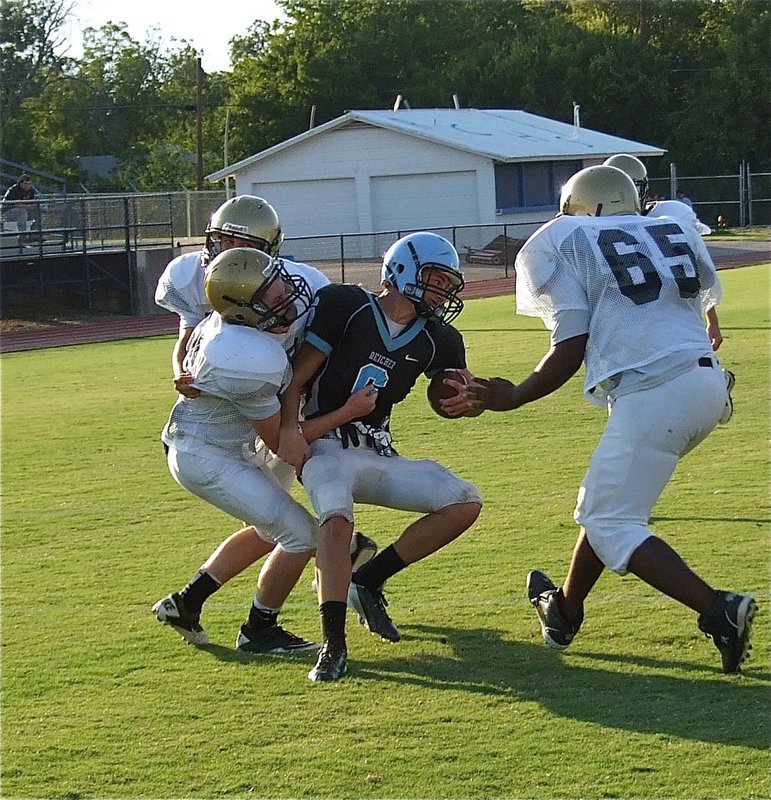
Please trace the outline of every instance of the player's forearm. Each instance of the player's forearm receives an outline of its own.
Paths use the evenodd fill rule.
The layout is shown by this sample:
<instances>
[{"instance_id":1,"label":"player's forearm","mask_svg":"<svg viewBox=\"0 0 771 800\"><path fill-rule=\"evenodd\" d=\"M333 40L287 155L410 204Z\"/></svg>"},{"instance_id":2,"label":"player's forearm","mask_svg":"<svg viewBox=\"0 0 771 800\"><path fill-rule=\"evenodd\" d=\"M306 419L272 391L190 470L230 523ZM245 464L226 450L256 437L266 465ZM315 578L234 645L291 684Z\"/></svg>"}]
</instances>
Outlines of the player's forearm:
<instances>
[{"instance_id":1,"label":"player's forearm","mask_svg":"<svg viewBox=\"0 0 771 800\"><path fill-rule=\"evenodd\" d=\"M193 328L185 328L180 335L174 346L172 353L172 370L175 379L184 374L185 370L183 365L187 350L187 346L193 332Z\"/></svg>"},{"instance_id":2,"label":"player's forearm","mask_svg":"<svg viewBox=\"0 0 771 800\"><path fill-rule=\"evenodd\" d=\"M347 411L345 406L334 411L319 417L310 420L306 420L300 423L300 428L305 439L309 444L322 437L329 432L351 421L351 416Z\"/></svg>"},{"instance_id":3,"label":"player's forearm","mask_svg":"<svg viewBox=\"0 0 771 800\"><path fill-rule=\"evenodd\" d=\"M588 336L582 335L558 343L552 347L537 366L531 375L516 387L514 408L535 401L552 393L565 384L578 370L582 364Z\"/></svg>"},{"instance_id":4,"label":"player's forearm","mask_svg":"<svg viewBox=\"0 0 771 800\"><path fill-rule=\"evenodd\" d=\"M278 434L278 446L275 451L280 458L293 466L299 475L305 462L310 454L310 449L299 426L300 386L293 380L284 392L280 395L281 411L281 416Z\"/></svg>"},{"instance_id":5,"label":"player's forearm","mask_svg":"<svg viewBox=\"0 0 771 800\"><path fill-rule=\"evenodd\" d=\"M279 428L280 418L278 413L264 420L250 420L251 426L259 437L272 452L277 452L279 448Z\"/></svg>"},{"instance_id":6,"label":"player's forearm","mask_svg":"<svg viewBox=\"0 0 771 800\"><path fill-rule=\"evenodd\" d=\"M296 431L298 426L301 400L304 389L326 360L326 356L314 347L306 343L300 350L292 364L293 376L289 385L281 395L282 430L291 430Z\"/></svg>"},{"instance_id":7,"label":"player's forearm","mask_svg":"<svg viewBox=\"0 0 771 800\"><path fill-rule=\"evenodd\" d=\"M299 414L301 398L301 388L294 378L289 385L280 396L281 412L281 423L280 428L282 436L286 432L290 432L294 433L298 429L299 421Z\"/></svg>"},{"instance_id":8,"label":"player's forearm","mask_svg":"<svg viewBox=\"0 0 771 800\"><path fill-rule=\"evenodd\" d=\"M185 353L184 349L180 347L180 343L178 340L173 349L171 363L173 376L175 380L181 376L184 373L183 364Z\"/></svg>"}]
</instances>

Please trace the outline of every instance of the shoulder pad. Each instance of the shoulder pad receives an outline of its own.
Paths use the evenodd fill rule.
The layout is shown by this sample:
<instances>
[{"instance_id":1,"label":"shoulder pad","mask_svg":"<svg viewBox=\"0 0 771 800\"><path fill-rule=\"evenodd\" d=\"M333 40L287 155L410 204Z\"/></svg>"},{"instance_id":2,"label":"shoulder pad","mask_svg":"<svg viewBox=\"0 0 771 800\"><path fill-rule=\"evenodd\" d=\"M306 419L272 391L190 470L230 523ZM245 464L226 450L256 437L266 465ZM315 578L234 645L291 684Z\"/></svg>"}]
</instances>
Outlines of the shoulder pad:
<instances>
[{"instance_id":1,"label":"shoulder pad","mask_svg":"<svg viewBox=\"0 0 771 800\"><path fill-rule=\"evenodd\" d=\"M198 281L202 280L203 270L201 263L201 251L181 255L171 261L167 266L164 273L164 277L172 283L175 287L181 288Z\"/></svg>"},{"instance_id":2,"label":"shoulder pad","mask_svg":"<svg viewBox=\"0 0 771 800\"><path fill-rule=\"evenodd\" d=\"M287 355L279 341L269 334L245 326L235 325L225 322L219 314L213 313L206 324L210 326L202 344L204 353L210 365L229 374L258 375L272 375L276 373L283 373L287 365Z\"/></svg>"},{"instance_id":3,"label":"shoulder pad","mask_svg":"<svg viewBox=\"0 0 771 800\"><path fill-rule=\"evenodd\" d=\"M331 283L319 290L323 297L334 297L336 300L345 302L368 301L370 294L363 289L356 285L347 283L343 284L337 284Z\"/></svg>"}]
</instances>

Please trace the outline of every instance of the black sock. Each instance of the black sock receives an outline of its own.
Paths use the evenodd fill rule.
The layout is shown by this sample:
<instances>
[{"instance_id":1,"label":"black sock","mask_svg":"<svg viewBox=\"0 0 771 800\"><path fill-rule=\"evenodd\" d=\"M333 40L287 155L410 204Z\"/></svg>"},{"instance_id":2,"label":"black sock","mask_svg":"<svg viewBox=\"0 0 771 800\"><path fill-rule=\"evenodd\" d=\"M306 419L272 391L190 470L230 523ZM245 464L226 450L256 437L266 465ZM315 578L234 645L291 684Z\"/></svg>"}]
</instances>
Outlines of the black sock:
<instances>
[{"instance_id":1,"label":"black sock","mask_svg":"<svg viewBox=\"0 0 771 800\"><path fill-rule=\"evenodd\" d=\"M346 602L338 601L326 601L320 605L319 610L321 617L323 638L325 642L329 642L344 646L346 645L345 632L345 625L347 606Z\"/></svg>"},{"instance_id":2,"label":"black sock","mask_svg":"<svg viewBox=\"0 0 771 800\"><path fill-rule=\"evenodd\" d=\"M257 630L271 627L277 624L277 620L278 612L256 608L253 603L249 611L248 624L250 628Z\"/></svg>"},{"instance_id":3,"label":"black sock","mask_svg":"<svg viewBox=\"0 0 771 800\"><path fill-rule=\"evenodd\" d=\"M221 584L205 570L200 570L196 575L180 592L180 596L184 602L187 610L193 613L200 613L204 602L221 587Z\"/></svg>"},{"instance_id":4,"label":"black sock","mask_svg":"<svg viewBox=\"0 0 771 800\"><path fill-rule=\"evenodd\" d=\"M354 582L372 589L376 589L383 585L387 579L404 569L407 565L397 553L393 545L389 545L371 560L360 568L353 576Z\"/></svg>"}]
</instances>

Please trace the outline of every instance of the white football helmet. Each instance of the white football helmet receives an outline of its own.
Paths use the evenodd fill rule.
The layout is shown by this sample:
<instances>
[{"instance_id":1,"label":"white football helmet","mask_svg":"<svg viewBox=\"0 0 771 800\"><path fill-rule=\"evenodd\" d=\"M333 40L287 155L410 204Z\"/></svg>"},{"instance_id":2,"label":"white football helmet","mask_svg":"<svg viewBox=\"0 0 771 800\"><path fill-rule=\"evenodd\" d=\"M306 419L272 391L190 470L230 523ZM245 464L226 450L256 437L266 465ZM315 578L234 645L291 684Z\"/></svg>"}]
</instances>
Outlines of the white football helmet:
<instances>
[{"instance_id":1,"label":"white football helmet","mask_svg":"<svg viewBox=\"0 0 771 800\"><path fill-rule=\"evenodd\" d=\"M563 214L575 216L607 216L640 213L640 203L636 188L630 177L620 169L610 166L601 165L585 168L572 176L562 188L560 200L560 209Z\"/></svg>"},{"instance_id":2,"label":"white football helmet","mask_svg":"<svg viewBox=\"0 0 771 800\"><path fill-rule=\"evenodd\" d=\"M647 174L647 170L643 163L636 157L628 154L617 154L606 159L603 165L616 167L624 172L630 177L637 188L640 204L644 207L648 196L649 186Z\"/></svg>"},{"instance_id":3,"label":"white football helmet","mask_svg":"<svg viewBox=\"0 0 771 800\"><path fill-rule=\"evenodd\" d=\"M231 248L217 255L206 270L204 289L210 305L228 322L246 326L269 332L277 328L287 327L310 310L312 299L311 287L303 277L289 274L284 267L282 260L252 248ZM285 291L278 302L264 302L264 296L276 281L283 281Z\"/></svg>"},{"instance_id":4,"label":"white football helmet","mask_svg":"<svg viewBox=\"0 0 771 800\"><path fill-rule=\"evenodd\" d=\"M464 279L460 268L459 257L455 248L445 237L429 232L420 232L407 235L396 241L385 253L381 273L381 280L388 283L415 305L420 316L435 319L446 325L456 318L463 309L463 303L458 296L464 285ZM425 270L439 270L450 279L451 286L443 291L427 284ZM442 302L435 306L426 301L425 296L428 289L442 298Z\"/></svg>"}]
</instances>

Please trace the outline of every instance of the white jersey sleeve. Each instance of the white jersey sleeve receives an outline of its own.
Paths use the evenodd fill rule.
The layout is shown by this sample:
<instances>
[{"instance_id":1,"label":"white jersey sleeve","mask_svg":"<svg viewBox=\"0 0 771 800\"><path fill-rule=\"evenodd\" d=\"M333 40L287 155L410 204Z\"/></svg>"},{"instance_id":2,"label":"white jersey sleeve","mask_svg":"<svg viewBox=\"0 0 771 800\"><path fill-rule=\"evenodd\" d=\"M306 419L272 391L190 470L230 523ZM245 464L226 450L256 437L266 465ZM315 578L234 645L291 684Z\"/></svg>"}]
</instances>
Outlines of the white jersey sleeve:
<instances>
[{"instance_id":1,"label":"white jersey sleeve","mask_svg":"<svg viewBox=\"0 0 771 800\"><path fill-rule=\"evenodd\" d=\"M162 439L180 450L200 442L240 454L242 445L252 443L256 435L249 421L266 419L280 412L279 392L291 381L292 373L285 352L278 341L269 334L224 322L219 314L213 313L193 331L184 366L194 377L193 385L202 392L196 398L180 398L174 407Z\"/></svg>"},{"instance_id":2,"label":"white jersey sleeve","mask_svg":"<svg viewBox=\"0 0 771 800\"><path fill-rule=\"evenodd\" d=\"M156 288L155 297L156 304L180 316L180 330L194 328L211 310L204 291L204 279L205 273L202 263L202 252L183 254L169 263L160 278Z\"/></svg>"},{"instance_id":3,"label":"white jersey sleeve","mask_svg":"<svg viewBox=\"0 0 771 800\"><path fill-rule=\"evenodd\" d=\"M561 216L544 225L530 238L517 256L517 313L539 316L553 330L558 314L587 312L589 316L585 389L590 395L598 383L629 370L654 373L659 368L654 365L673 353L683 353L686 360L696 353L712 352L702 321L700 296L706 291L719 291L719 280L702 240L692 228L685 230L672 219L651 219L634 214L601 218Z\"/></svg>"},{"instance_id":4,"label":"white jersey sleeve","mask_svg":"<svg viewBox=\"0 0 771 800\"><path fill-rule=\"evenodd\" d=\"M564 259L554 240L561 236L560 218L555 218L543 226L530 237L517 256L515 267L517 279L516 296L517 314L541 318L548 329L553 331L556 325L557 315L561 312L589 312L588 299L584 288L573 271L564 268ZM552 231L556 226L557 230L556 238Z\"/></svg>"}]
</instances>

